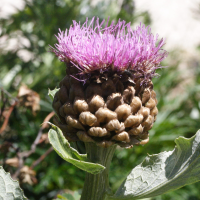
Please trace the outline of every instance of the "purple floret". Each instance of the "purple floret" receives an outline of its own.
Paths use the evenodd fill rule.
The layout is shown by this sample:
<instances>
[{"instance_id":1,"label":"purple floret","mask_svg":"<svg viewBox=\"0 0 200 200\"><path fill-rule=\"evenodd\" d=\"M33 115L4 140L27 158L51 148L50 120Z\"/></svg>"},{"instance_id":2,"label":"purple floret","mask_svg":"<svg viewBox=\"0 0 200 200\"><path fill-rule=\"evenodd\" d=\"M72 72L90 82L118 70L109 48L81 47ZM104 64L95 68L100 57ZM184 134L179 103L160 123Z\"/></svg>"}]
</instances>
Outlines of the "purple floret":
<instances>
[{"instance_id":1,"label":"purple floret","mask_svg":"<svg viewBox=\"0 0 200 200\"><path fill-rule=\"evenodd\" d=\"M130 24L119 20L116 26L113 21L109 27L108 24L109 18L104 26L105 21L104 19L99 25L99 18L95 20L94 16L88 25L88 20L81 26L80 22L73 21L73 25L67 30L65 32L60 30L57 36L58 43L55 44L55 48L51 47L51 49L62 62L70 62L78 68L82 74L92 73L92 72L97 70L102 71L107 71L109 70L122 72L126 70L136 73L143 74L144 77L151 77L155 75L155 70L161 67L160 62L167 57L168 53L160 48L165 44L163 38L158 42L158 35L154 36L151 32L150 28L140 24L135 30L131 30Z\"/></svg>"}]
</instances>

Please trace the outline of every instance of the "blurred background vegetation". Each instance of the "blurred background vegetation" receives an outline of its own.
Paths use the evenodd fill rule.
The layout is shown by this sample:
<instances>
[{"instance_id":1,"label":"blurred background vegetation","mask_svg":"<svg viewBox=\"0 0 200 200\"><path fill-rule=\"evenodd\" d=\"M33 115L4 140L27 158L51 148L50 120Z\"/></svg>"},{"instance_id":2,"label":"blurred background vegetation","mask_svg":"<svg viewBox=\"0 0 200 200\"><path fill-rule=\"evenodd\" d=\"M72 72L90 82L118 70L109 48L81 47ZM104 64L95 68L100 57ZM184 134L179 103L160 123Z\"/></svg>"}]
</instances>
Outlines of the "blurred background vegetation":
<instances>
[{"instance_id":1,"label":"blurred background vegetation","mask_svg":"<svg viewBox=\"0 0 200 200\"><path fill-rule=\"evenodd\" d=\"M151 15L147 12L135 13L135 5L133 0L122 0L120 5L117 0L107 1L99 1L95 4L89 0L54 0L32 1L24 0L25 7L14 14L0 19L0 37L1 41L0 50L0 87L1 91L0 106L0 165L3 165L6 171L10 171L14 178L18 178L26 196L31 200L49 200L55 198L58 193L76 191L80 192L84 182L84 172L67 163L58 156L55 152L50 149L50 145L47 138L48 127L40 127L45 118L52 112L51 101L47 94L48 88L53 89L57 86L65 73L65 65L59 61L53 54L49 52L49 45L53 46L56 42L55 34L57 34L59 27L63 30L71 26L73 20L84 22L86 17L90 18L97 15L101 20L110 16L111 20L117 21L120 18L132 23L133 26L138 20L147 25L151 24ZM150 132L150 142L144 146L135 147L131 149L117 149L110 170L110 183L114 191L128 174L132 168L139 164L144 159L147 154L154 154L163 151L168 151L174 149L174 139L179 136L192 137L200 127L199 119L200 103L200 68L199 59L188 60L184 70L180 68L181 58L181 51L173 50L163 64L169 68L157 70L161 77L153 79L155 89L157 93L159 113L157 120L153 128ZM186 186L181 189L150 199L155 200L196 200L200 199L200 182L192 185ZM23 156L25 166L24 171L19 171L20 162L18 153L30 150L33 143L39 132L42 132L42 136L35 149L31 152L30 156ZM190 74L190 77L185 77L185 73Z\"/></svg>"}]
</instances>

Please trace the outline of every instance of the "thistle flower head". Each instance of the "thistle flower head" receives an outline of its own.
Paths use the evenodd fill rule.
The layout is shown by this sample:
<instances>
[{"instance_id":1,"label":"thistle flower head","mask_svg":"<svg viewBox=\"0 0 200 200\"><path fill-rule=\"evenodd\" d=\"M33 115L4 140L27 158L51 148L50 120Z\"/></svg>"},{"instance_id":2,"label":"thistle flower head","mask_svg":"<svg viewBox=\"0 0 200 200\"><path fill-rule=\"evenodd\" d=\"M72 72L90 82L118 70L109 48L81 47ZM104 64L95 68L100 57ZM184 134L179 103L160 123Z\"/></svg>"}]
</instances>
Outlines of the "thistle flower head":
<instances>
[{"instance_id":1,"label":"thistle flower head","mask_svg":"<svg viewBox=\"0 0 200 200\"><path fill-rule=\"evenodd\" d=\"M130 24L119 20L116 24L112 23L108 26L109 18L106 23L104 19L100 24L99 18L93 17L90 23L88 23L88 18L83 25L74 21L72 26L68 30L64 31L60 30L57 36L58 43L55 44L55 48L51 47L51 51L63 62L70 63L78 68L81 75L90 75L94 72L100 72L111 71L115 73L120 73L125 71L129 71L136 77L151 78L156 75L155 70L161 67L160 62L166 57L168 53L161 49L164 44L164 39L158 40L158 35L154 36L151 32L151 29L141 24L134 30L132 30Z\"/></svg>"}]
</instances>

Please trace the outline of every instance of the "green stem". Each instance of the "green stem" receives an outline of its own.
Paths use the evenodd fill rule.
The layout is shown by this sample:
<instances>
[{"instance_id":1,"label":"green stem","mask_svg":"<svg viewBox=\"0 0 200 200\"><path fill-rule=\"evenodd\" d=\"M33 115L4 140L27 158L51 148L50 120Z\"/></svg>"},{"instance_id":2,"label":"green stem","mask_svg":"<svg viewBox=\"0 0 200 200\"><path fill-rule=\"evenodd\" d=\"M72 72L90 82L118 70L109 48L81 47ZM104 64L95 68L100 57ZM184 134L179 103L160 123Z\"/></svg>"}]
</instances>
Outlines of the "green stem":
<instances>
[{"instance_id":1,"label":"green stem","mask_svg":"<svg viewBox=\"0 0 200 200\"><path fill-rule=\"evenodd\" d=\"M106 194L110 194L109 179L109 169L112 158L116 148L116 145L106 148L100 147L93 143L85 143L87 156L90 161L94 163L98 163L106 167L101 173L94 175L95 174L86 173L85 181L82 193L81 200L103 200L106 198Z\"/></svg>"}]
</instances>

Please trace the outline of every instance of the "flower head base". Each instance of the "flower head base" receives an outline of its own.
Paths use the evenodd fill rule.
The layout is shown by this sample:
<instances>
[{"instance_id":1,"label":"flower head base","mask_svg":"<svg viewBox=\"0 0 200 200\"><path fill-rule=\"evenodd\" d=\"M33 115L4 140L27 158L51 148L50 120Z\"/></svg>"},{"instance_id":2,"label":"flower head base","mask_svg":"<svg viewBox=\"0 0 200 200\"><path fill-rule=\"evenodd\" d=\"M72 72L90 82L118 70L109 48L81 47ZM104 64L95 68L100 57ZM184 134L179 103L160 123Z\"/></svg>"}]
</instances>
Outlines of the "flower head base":
<instances>
[{"instance_id":1,"label":"flower head base","mask_svg":"<svg viewBox=\"0 0 200 200\"><path fill-rule=\"evenodd\" d=\"M158 42L158 35L154 36L149 28L141 24L133 31L130 26L130 24L119 20L116 26L113 21L110 26L108 26L109 18L103 28L104 20L100 23L98 17L95 22L95 17L94 17L88 25L88 18L82 26L74 20L73 23L69 30L59 32L57 36L58 44L55 44L55 48L51 47L51 49L62 62L71 63L79 69L81 74L90 74L96 71L102 72L107 71L117 72L130 71L137 78L141 77L144 78L152 78L155 74L155 70L161 67L160 62L166 57L168 53L160 48L164 45L164 40L162 39Z\"/></svg>"},{"instance_id":2,"label":"flower head base","mask_svg":"<svg viewBox=\"0 0 200 200\"><path fill-rule=\"evenodd\" d=\"M116 144L128 148L133 147L133 145L146 144L149 140L149 131L153 126L158 112L156 94L153 88L152 77L156 75L155 70L160 67L160 62L167 56L167 52L160 50L164 44L163 40L158 41L158 34L155 38L151 33L149 28L141 25L134 31L130 28L130 23L126 24L125 21L119 21L115 26L113 21L109 27L108 25L109 19L103 27L104 21L100 23L98 19L93 18L89 25L88 20L82 25L74 21L70 29L59 33L57 37L58 42L52 50L61 61L65 62L67 66L67 74L59 84L60 89L55 95L53 103L53 107L60 120L55 120L55 124L60 127L68 141L74 141L93 142L102 147L107 147Z\"/></svg>"}]
</instances>

